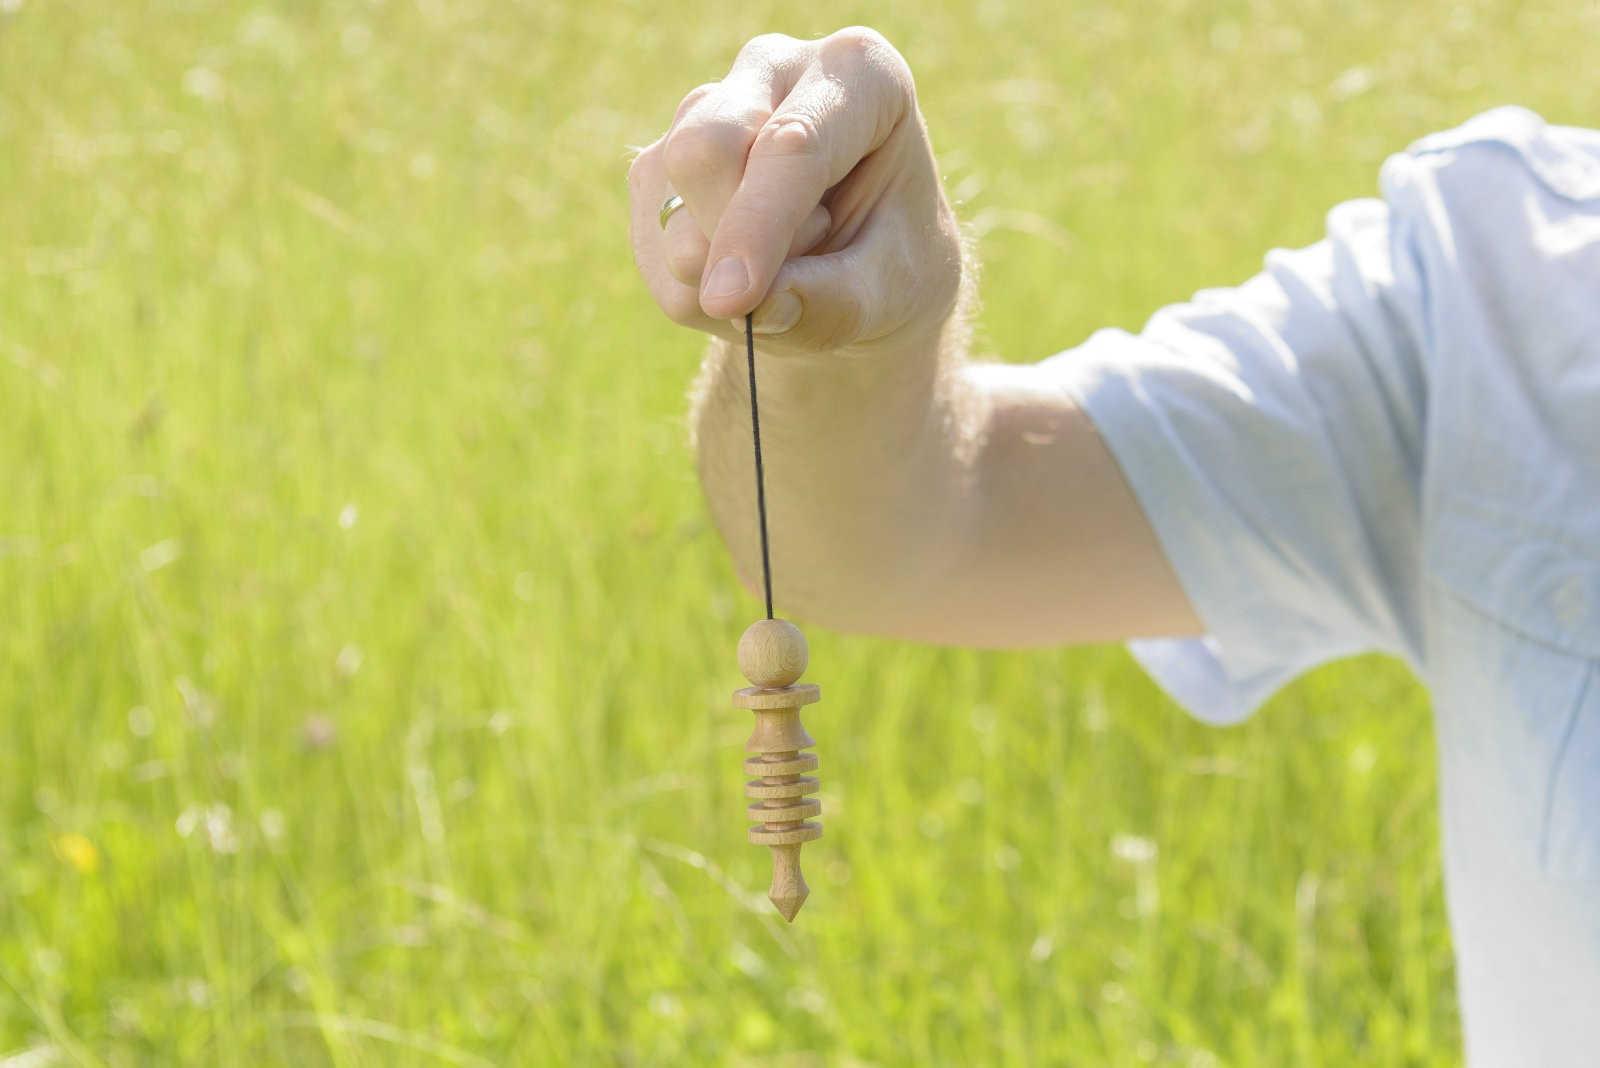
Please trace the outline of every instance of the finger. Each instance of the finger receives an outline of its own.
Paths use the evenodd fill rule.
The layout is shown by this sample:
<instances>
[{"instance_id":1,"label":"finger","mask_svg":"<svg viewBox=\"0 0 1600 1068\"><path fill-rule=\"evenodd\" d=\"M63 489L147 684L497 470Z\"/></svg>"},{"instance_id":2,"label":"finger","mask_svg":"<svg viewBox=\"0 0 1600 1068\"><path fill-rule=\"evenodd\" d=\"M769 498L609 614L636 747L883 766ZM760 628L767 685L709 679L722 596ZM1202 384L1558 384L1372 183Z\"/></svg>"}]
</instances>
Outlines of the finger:
<instances>
[{"instance_id":1,"label":"finger","mask_svg":"<svg viewBox=\"0 0 1600 1068\"><path fill-rule=\"evenodd\" d=\"M698 289L703 275L709 243L693 220L686 217L686 212L680 211L670 217L665 237L667 249L665 256L667 267L674 278L682 284ZM831 215L826 207L818 204L798 229L787 255L792 258L809 254L828 234L831 222Z\"/></svg>"},{"instance_id":2,"label":"finger","mask_svg":"<svg viewBox=\"0 0 1600 1068\"><path fill-rule=\"evenodd\" d=\"M676 323L732 340L736 334L726 322L707 317L699 306L697 286L686 285L674 278L666 262L667 245L659 221L659 208L668 188L661 161L660 141L641 152L630 168L628 177L631 201L630 234L636 265L652 296L666 315Z\"/></svg>"},{"instance_id":3,"label":"finger","mask_svg":"<svg viewBox=\"0 0 1600 1068\"><path fill-rule=\"evenodd\" d=\"M737 187L753 140L797 76L807 44L776 33L755 38L742 49L724 80L698 87L685 97L665 138L664 159L668 179L685 201L688 212L707 237L714 232L719 218Z\"/></svg>"},{"instance_id":4,"label":"finger","mask_svg":"<svg viewBox=\"0 0 1600 1068\"><path fill-rule=\"evenodd\" d=\"M786 257L791 259L809 254L828 236L832 222L832 217L827 206L817 204L797 230Z\"/></svg>"},{"instance_id":5,"label":"finger","mask_svg":"<svg viewBox=\"0 0 1600 1068\"><path fill-rule=\"evenodd\" d=\"M880 216L864 226L856 241L842 251L792 259L781 265L770 292L753 313L753 328L773 345L797 351L837 350L867 345L890 336L911 321L927 305L953 300L954 293L935 292L915 280L928 274L909 261L904 244L893 237L895 224Z\"/></svg>"},{"instance_id":6,"label":"finger","mask_svg":"<svg viewBox=\"0 0 1600 1068\"><path fill-rule=\"evenodd\" d=\"M687 210L678 210L670 217L662 237L665 247L665 261L670 274L681 284L697 290L703 273L709 241L694 219Z\"/></svg>"},{"instance_id":7,"label":"finger","mask_svg":"<svg viewBox=\"0 0 1600 1068\"><path fill-rule=\"evenodd\" d=\"M832 36L818 46L816 58L752 141L743 176L718 223L708 251L709 264L701 292L702 308L713 317L727 319L742 315L756 305L769 288L800 226L830 187L841 181L858 163L882 145L911 108L910 76L896 52L869 31L850 31Z\"/></svg>"}]
</instances>

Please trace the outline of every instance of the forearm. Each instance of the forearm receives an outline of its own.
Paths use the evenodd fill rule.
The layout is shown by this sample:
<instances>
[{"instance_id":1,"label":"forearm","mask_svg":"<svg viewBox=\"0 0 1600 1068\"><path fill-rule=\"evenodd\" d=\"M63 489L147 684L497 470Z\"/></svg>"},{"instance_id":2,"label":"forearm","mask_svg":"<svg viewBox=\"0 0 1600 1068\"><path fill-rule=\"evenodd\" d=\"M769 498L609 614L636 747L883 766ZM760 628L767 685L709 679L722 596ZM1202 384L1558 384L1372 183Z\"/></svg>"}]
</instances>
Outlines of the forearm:
<instances>
[{"instance_id":1,"label":"forearm","mask_svg":"<svg viewBox=\"0 0 1600 1068\"><path fill-rule=\"evenodd\" d=\"M918 596L948 568L953 541L951 527L968 476L977 406L960 372L964 359L961 314L956 311L935 334L900 339L867 355L764 355L757 337L759 387L775 599L782 610L838 629L912 635L915 616L926 607ZM759 590L761 579L746 356L742 345L713 340L701 371L691 415L701 481L717 526L748 589Z\"/></svg>"},{"instance_id":2,"label":"forearm","mask_svg":"<svg viewBox=\"0 0 1600 1068\"><path fill-rule=\"evenodd\" d=\"M760 357L758 367L776 601L783 611L837 629L954 644L1013 647L1200 633L1194 614L1126 481L1089 418L1051 374L1034 365L974 364L962 351L965 331L958 311L938 337L876 357ZM759 591L760 569L746 363L742 347L715 341L703 368L693 413L701 478L716 522L747 588Z\"/></svg>"},{"instance_id":3,"label":"forearm","mask_svg":"<svg viewBox=\"0 0 1600 1068\"><path fill-rule=\"evenodd\" d=\"M1035 364L963 363L955 390L968 397L975 430L962 491L953 507L961 537L939 587L939 608L922 625L927 640L1002 647L1050 645L1198 634L1202 630L1125 476L1087 413L1077 404L1060 370Z\"/></svg>"}]
</instances>

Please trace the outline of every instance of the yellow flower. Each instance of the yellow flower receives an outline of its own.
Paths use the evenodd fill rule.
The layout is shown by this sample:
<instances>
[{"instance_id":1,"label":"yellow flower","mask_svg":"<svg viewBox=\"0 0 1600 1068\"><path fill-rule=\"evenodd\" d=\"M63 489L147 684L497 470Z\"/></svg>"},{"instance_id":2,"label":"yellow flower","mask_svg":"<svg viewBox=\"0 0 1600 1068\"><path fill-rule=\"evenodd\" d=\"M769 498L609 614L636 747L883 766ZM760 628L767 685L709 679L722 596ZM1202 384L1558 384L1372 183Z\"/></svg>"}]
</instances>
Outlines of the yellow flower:
<instances>
[{"instance_id":1,"label":"yellow flower","mask_svg":"<svg viewBox=\"0 0 1600 1068\"><path fill-rule=\"evenodd\" d=\"M54 836L52 842L53 848L59 859L73 867L79 874L90 875L98 871L101 860L99 849L85 836L74 831Z\"/></svg>"}]
</instances>

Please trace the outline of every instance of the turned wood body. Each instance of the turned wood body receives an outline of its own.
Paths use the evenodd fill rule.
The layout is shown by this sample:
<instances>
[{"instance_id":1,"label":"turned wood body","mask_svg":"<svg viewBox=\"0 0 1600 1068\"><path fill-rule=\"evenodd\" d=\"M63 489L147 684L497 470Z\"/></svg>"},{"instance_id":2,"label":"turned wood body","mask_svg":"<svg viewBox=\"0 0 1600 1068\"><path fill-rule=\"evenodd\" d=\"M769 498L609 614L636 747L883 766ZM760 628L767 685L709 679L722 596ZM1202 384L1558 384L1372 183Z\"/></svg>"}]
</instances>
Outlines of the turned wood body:
<instances>
[{"instance_id":1,"label":"turned wood body","mask_svg":"<svg viewBox=\"0 0 1600 1068\"><path fill-rule=\"evenodd\" d=\"M805 641L797 628L783 620L760 620L746 631L738 650L741 669L754 685L734 692L734 706L752 710L757 720L745 748L751 755L744 763L745 774L753 776L746 784L746 795L753 802L746 811L752 824L748 832L750 842L771 847L774 869L769 897L786 920L792 921L809 894L799 863L800 846L821 837L823 827L812 819L820 814L817 779L804 773L817 769L817 756L803 751L815 745L800 720L799 709L820 700L820 688L812 684L795 684L809 661Z\"/></svg>"}]
</instances>

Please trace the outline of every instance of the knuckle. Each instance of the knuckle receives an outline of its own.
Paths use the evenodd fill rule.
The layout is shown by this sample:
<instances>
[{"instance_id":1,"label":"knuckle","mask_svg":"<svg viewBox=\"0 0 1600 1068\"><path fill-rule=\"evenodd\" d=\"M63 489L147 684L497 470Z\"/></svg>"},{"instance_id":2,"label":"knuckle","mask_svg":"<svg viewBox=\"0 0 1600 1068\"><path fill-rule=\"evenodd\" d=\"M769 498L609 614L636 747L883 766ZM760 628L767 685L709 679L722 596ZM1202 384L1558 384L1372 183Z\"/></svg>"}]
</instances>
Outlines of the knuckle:
<instances>
[{"instance_id":1,"label":"knuckle","mask_svg":"<svg viewBox=\"0 0 1600 1068\"><path fill-rule=\"evenodd\" d=\"M674 180L703 173L707 170L737 164L749 147L751 132L742 124L722 119L697 120L690 118L679 124L668 134L663 150L663 162L668 173Z\"/></svg>"},{"instance_id":2,"label":"knuckle","mask_svg":"<svg viewBox=\"0 0 1600 1068\"><path fill-rule=\"evenodd\" d=\"M862 73L876 80L880 87L896 93L909 93L914 85L909 64L883 34L866 26L852 26L837 31L822 42L818 52L819 60L825 64L842 66Z\"/></svg>"},{"instance_id":3,"label":"knuckle","mask_svg":"<svg viewBox=\"0 0 1600 1068\"><path fill-rule=\"evenodd\" d=\"M673 277L686 285L698 286L705 262L704 248L684 243L679 243L668 249L666 256L666 265Z\"/></svg>"},{"instance_id":4,"label":"knuckle","mask_svg":"<svg viewBox=\"0 0 1600 1068\"><path fill-rule=\"evenodd\" d=\"M851 55L863 56L876 49L893 48L881 33L869 27L861 25L853 25L841 29L831 34L822 42L820 51L826 55L846 56Z\"/></svg>"},{"instance_id":5,"label":"knuckle","mask_svg":"<svg viewBox=\"0 0 1600 1068\"><path fill-rule=\"evenodd\" d=\"M678 124L689 114L694 107L719 87L721 83L715 82L707 82L695 87L685 94L675 110L673 124Z\"/></svg>"},{"instance_id":6,"label":"knuckle","mask_svg":"<svg viewBox=\"0 0 1600 1068\"><path fill-rule=\"evenodd\" d=\"M742 46L735 60L735 67L756 62L769 60L801 46L803 42L782 33L771 32L754 36Z\"/></svg>"},{"instance_id":7,"label":"knuckle","mask_svg":"<svg viewBox=\"0 0 1600 1068\"><path fill-rule=\"evenodd\" d=\"M915 99L915 80L909 64L899 52L891 47L887 47L874 57L873 69L886 89L893 95L903 100Z\"/></svg>"},{"instance_id":8,"label":"knuckle","mask_svg":"<svg viewBox=\"0 0 1600 1068\"><path fill-rule=\"evenodd\" d=\"M794 112L774 116L760 131L751 149L752 154L767 156L806 156L821 157L823 134L816 120L807 113Z\"/></svg>"}]
</instances>

